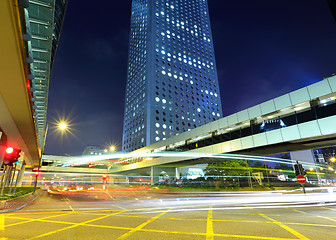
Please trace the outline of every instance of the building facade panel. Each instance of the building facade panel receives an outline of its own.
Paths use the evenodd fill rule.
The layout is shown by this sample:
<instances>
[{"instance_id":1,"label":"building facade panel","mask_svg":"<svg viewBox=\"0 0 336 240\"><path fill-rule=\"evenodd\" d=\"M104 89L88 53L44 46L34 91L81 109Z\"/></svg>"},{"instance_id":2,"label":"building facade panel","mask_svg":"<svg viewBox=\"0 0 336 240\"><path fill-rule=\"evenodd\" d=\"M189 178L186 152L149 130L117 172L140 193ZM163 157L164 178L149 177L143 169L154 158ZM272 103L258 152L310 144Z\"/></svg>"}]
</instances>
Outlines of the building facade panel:
<instances>
[{"instance_id":1,"label":"building facade panel","mask_svg":"<svg viewBox=\"0 0 336 240\"><path fill-rule=\"evenodd\" d=\"M275 107L276 110L279 110L287 108L291 106L292 106L291 100L289 96L289 94L284 94L286 95L283 95L274 99Z\"/></svg>"},{"instance_id":2,"label":"building facade panel","mask_svg":"<svg viewBox=\"0 0 336 240\"><path fill-rule=\"evenodd\" d=\"M283 140L285 141L289 141L296 140L301 138L299 130L297 125L293 125L295 126L291 126L284 128L280 129L282 133Z\"/></svg>"},{"instance_id":3,"label":"building facade panel","mask_svg":"<svg viewBox=\"0 0 336 240\"><path fill-rule=\"evenodd\" d=\"M327 79L330 86L333 92L336 92L336 76L332 76L334 77L331 77Z\"/></svg>"},{"instance_id":4,"label":"building facade panel","mask_svg":"<svg viewBox=\"0 0 336 240\"><path fill-rule=\"evenodd\" d=\"M307 87L309 94L312 100L313 99L318 98L320 96L330 94L332 92L330 87L327 81L321 81Z\"/></svg>"},{"instance_id":5,"label":"building facade panel","mask_svg":"<svg viewBox=\"0 0 336 240\"><path fill-rule=\"evenodd\" d=\"M268 144L273 144L283 142L282 134L280 129L276 129L276 130L266 132L267 140Z\"/></svg>"},{"instance_id":6,"label":"building facade panel","mask_svg":"<svg viewBox=\"0 0 336 240\"><path fill-rule=\"evenodd\" d=\"M305 88L302 88L293 92L289 93L291 100L292 104L295 105L303 102L311 100L308 92L307 87L303 87Z\"/></svg>"},{"instance_id":7,"label":"building facade panel","mask_svg":"<svg viewBox=\"0 0 336 240\"><path fill-rule=\"evenodd\" d=\"M266 145L267 144L267 140L266 133L261 133L259 134L253 135L253 139L255 147L260 146Z\"/></svg>"},{"instance_id":8,"label":"building facade panel","mask_svg":"<svg viewBox=\"0 0 336 240\"><path fill-rule=\"evenodd\" d=\"M250 108L247 109L249 114L250 118L254 118L260 116L261 116L261 110L260 105L255 105L257 106L254 106Z\"/></svg>"},{"instance_id":9,"label":"building facade panel","mask_svg":"<svg viewBox=\"0 0 336 240\"><path fill-rule=\"evenodd\" d=\"M254 146L253 138L252 136L248 136L248 137L241 138L241 141L243 149L253 148Z\"/></svg>"},{"instance_id":10,"label":"building facade panel","mask_svg":"<svg viewBox=\"0 0 336 240\"><path fill-rule=\"evenodd\" d=\"M242 110L244 111L241 111L237 113L239 123L240 122L242 122L250 119L249 115L247 110Z\"/></svg>"},{"instance_id":11,"label":"building facade panel","mask_svg":"<svg viewBox=\"0 0 336 240\"><path fill-rule=\"evenodd\" d=\"M301 138L305 138L317 136L322 134L321 133L319 126L316 119L315 121L314 121L312 121L304 123L299 124L298 127L300 132Z\"/></svg>"},{"instance_id":12,"label":"building facade panel","mask_svg":"<svg viewBox=\"0 0 336 240\"><path fill-rule=\"evenodd\" d=\"M331 117L322 118L324 119L319 119L317 120L322 134L325 135L331 134L335 134L336 132L336 116L329 116Z\"/></svg>"},{"instance_id":13,"label":"building facade panel","mask_svg":"<svg viewBox=\"0 0 336 240\"><path fill-rule=\"evenodd\" d=\"M274 99L270 100L261 104L260 105L262 115L264 115L275 111L275 105L273 100Z\"/></svg>"}]
</instances>

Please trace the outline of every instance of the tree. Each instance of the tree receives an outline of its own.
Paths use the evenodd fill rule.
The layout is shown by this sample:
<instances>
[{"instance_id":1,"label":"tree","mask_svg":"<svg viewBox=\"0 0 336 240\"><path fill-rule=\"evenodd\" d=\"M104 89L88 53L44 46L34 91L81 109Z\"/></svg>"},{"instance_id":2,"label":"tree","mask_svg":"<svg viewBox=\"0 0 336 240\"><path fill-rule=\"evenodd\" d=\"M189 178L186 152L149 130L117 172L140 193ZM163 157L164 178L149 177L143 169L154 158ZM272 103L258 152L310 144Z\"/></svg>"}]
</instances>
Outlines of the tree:
<instances>
[{"instance_id":1,"label":"tree","mask_svg":"<svg viewBox=\"0 0 336 240\"><path fill-rule=\"evenodd\" d=\"M221 178L225 176L239 176L243 175L245 176L247 172L251 170L250 166L245 162L247 161L236 159L231 159L221 162L209 163L204 172L205 172L205 176L211 176L215 178Z\"/></svg>"}]
</instances>

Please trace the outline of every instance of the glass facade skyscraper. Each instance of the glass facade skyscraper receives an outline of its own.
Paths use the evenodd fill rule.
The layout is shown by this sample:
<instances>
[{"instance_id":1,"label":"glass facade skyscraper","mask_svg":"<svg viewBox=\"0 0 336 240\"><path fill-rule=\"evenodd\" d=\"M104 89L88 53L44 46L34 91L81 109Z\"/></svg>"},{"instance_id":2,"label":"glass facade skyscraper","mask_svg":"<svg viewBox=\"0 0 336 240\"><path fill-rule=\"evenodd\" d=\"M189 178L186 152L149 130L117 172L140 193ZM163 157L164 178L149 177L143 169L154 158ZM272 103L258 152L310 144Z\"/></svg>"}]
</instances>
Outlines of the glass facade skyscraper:
<instances>
[{"instance_id":1,"label":"glass facade skyscraper","mask_svg":"<svg viewBox=\"0 0 336 240\"><path fill-rule=\"evenodd\" d=\"M207 2L206 0L133 0L132 7L127 81L123 133L123 145L122 150L126 152L132 151L161 140L218 119L222 117L221 105L217 74Z\"/></svg>"}]
</instances>

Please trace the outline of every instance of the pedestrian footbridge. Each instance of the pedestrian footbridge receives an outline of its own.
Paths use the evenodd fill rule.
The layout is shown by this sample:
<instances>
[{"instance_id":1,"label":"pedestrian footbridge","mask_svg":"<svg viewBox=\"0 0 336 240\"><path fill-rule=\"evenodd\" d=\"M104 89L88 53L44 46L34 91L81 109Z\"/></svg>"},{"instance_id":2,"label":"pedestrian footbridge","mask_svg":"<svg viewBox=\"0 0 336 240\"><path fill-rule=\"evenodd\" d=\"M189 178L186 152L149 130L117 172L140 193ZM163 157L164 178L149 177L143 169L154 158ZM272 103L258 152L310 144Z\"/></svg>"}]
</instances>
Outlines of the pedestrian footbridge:
<instances>
[{"instance_id":1,"label":"pedestrian footbridge","mask_svg":"<svg viewBox=\"0 0 336 240\"><path fill-rule=\"evenodd\" d=\"M203 153L212 154L242 154L262 156L286 152L332 146L336 145L336 75L316 83L236 113L199 127L137 150L132 152L130 156L121 156L119 161L106 162L109 172L121 172L160 165L181 166L181 163L186 164L206 163L212 157L202 155ZM58 162L58 167L69 167L78 165L81 161L86 164L96 161L104 162L109 159L116 159L116 155L103 155L72 159L68 158ZM164 156L154 156L153 160L150 154L161 153L164 152L176 152L174 158L168 158ZM43 167L43 169L52 171L51 167ZM152 161L142 161L150 158ZM181 152L189 153L185 155Z\"/></svg>"}]
</instances>

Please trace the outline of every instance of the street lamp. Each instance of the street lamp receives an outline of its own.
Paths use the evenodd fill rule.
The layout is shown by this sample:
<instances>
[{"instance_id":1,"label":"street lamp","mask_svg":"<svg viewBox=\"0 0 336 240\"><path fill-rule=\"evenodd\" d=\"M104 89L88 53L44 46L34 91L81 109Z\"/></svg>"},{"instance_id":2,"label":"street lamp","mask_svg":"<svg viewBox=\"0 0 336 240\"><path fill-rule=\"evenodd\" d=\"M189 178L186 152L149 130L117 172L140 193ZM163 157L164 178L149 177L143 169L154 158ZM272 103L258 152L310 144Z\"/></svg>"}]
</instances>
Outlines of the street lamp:
<instances>
[{"instance_id":1,"label":"street lamp","mask_svg":"<svg viewBox=\"0 0 336 240\"><path fill-rule=\"evenodd\" d=\"M60 124L59 122L58 128L62 130L66 130L67 128L67 124L65 122L61 122Z\"/></svg>"},{"instance_id":2,"label":"street lamp","mask_svg":"<svg viewBox=\"0 0 336 240\"><path fill-rule=\"evenodd\" d=\"M113 152L115 151L115 146L110 146L110 151Z\"/></svg>"}]
</instances>

